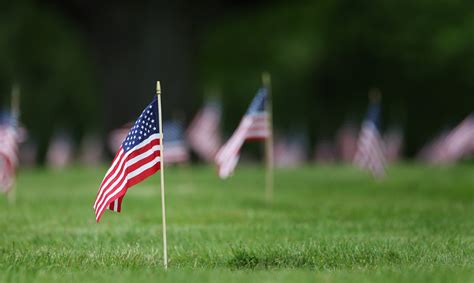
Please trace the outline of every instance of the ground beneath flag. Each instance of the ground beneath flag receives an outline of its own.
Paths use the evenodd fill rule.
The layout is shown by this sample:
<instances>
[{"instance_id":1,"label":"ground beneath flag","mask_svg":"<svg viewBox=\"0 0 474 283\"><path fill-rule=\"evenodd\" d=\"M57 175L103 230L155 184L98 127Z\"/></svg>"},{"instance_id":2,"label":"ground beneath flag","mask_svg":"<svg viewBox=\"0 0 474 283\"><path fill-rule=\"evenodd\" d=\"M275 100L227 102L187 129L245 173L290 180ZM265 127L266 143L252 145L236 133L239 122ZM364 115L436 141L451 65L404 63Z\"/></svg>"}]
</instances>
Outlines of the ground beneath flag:
<instances>
[{"instance_id":1,"label":"ground beneath flag","mask_svg":"<svg viewBox=\"0 0 474 283\"><path fill-rule=\"evenodd\" d=\"M106 212L100 224L95 224L92 203L106 168L75 168L57 172L41 170L26 170L20 173L16 206L10 206L5 199L0 199L0 281L48 282L55 281L98 281L130 282L158 280L162 282L298 282L303 281L336 282L444 282L465 282L474 280L474 165L463 165L445 168L432 168L413 165L390 167L387 180L375 183L365 174L349 167L308 167L296 170L277 170L276 175L275 200L270 204L264 201L264 177L262 168L239 166L234 177L225 182L216 178L214 168L201 167L171 168L166 171L168 231L170 269L165 273L162 268L161 214L158 175L131 189L124 200L122 214Z\"/></svg>"}]
</instances>

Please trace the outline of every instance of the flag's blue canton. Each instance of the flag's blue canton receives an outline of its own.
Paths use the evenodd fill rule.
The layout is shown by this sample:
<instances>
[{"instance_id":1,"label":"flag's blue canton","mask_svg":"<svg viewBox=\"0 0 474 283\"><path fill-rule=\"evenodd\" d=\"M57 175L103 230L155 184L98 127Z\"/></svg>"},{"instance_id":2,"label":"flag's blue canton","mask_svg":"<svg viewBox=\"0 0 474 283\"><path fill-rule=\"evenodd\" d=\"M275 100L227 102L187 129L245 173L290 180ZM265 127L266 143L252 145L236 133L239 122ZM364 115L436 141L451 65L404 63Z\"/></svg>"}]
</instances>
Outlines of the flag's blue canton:
<instances>
[{"instance_id":1,"label":"flag's blue canton","mask_svg":"<svg viewBox=\"0 0 474 283\"><path fill-rule=\"evenodd\" d=\"M150 136L159 133L158 120L157 98L155 97L154 99L143 111L132 127L122 144L122 149L126 152L132 149Z\"/></svg>"},{"instance_id":2,"label":"flag's blue canton","mask_svg":"<svg viewBox=\"0 0 474 283\"><path fill-rule=\"evenodd\" d=\"M372 102L369 107L366 118L365 122L373 124L374 127L375 125L375 128L379 129L380 123L380 114L381 110L380 103L378 102Z\"/></svg>"},{"instance_id":3,"label":"flag's blue canton","mask_svg":"<svg viewBox=\"0 0 474 283\"><path fill-rule=\"evenodd\" d=\"M265 88L260 88L257 93L253 100L248 109L247 114L256 114L265 111L267 99L267 89Z\"/></svg>"},{"instance_id":4,"label":"flag's blue canton","mask_svg":"<svg viewBox=\"0 0 474 283\"><path fill-rule=\"evenodd\" d=\"M3 111L1 112L0 113L0 124L5 126L8 125L15 127L17 126L17 118L15 114L15 113L8 111Z\"/></svg>"},{"instance_id":5,"label":"flag's blue canton","mask_svg":"<svg viewBox=\"0 0 474 283\"><path fill-rule=\"evenodd\" d=\"M164 142L175 142L184 140L184 134L183 136L184 131L184 127L182 123L178 121L168 121L163 124L163 131L167 133L164 137Z\"/></svg>"}]
</instances>

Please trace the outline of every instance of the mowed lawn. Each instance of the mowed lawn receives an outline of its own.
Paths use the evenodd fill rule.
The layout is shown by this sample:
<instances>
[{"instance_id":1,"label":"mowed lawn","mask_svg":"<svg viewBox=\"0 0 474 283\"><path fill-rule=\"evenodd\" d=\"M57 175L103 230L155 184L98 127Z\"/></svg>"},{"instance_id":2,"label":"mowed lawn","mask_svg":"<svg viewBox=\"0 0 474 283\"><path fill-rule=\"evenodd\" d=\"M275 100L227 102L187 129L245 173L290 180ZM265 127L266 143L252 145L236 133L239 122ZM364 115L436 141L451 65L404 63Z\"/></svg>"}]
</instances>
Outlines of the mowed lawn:
<instances>
[{"instance_id":1,"label":"mowed lawn","mask_svg":"<svg viewBox=\"0 0 474 283\"><path fill-rule=\"evenodd\" d=\"M99 224L95 223L92 204L106 168L73 168L60 171L24 170L20 173L16 205L9 205L5 198L0 199L0 282L16 281L31 282L90 282L134 282L143 281L166 282L349 282L474 282L474 164L442 168L402 165L389 168L389 176L378 183L364 173L350 167L311 167L276 171L275 196L272 204L264 200L264 171L256 166L239 166L234 177L224 182L216 178L214 168L202 167L166 168L166 195L170 268L164 272L162 265L162 240L159 174L130 189L123 203L122 213L118 214L107 211Z\"/></svg>"}]
</instances>

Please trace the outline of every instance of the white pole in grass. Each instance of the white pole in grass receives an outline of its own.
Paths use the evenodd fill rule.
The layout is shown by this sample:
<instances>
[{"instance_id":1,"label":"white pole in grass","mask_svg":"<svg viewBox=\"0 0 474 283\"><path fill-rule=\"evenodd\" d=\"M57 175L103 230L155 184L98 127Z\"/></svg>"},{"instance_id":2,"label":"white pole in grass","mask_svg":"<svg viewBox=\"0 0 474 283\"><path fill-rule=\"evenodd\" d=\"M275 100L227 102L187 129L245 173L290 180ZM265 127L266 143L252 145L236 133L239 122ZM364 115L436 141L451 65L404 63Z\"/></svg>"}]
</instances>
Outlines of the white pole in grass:
<instances>
[{"instance_id":1,"label":"white pole in grass","mask_svg":"<svg viewBox=\"0 0 474 283\"><path fill-rule=\"evenodd\" d=\"M273 173L274 169L273 146L273 120L271 88L271 78L269 72L264 72L262 75L262 81L263 85L266 89L267 93L267 111L268 115L269 135L265 143L265 148L266 170L266 188L265 192L266 198L268 202L272 201L273 197L274 185L274 178Z\"/></svg>"},{"instance_id":2,"label":"white pole in grass","mask_svg":"<svg viewBox=\"0 0 474 283\"><path fill-rule=\"evenodd\" d=\"M12 88L11 95L11 113L10 113L13 117L13 118L18 120L19 122L20 112L20 91L19 86L15 84ZM10 204L14 204L16 200L16 186L15 182L12 186L12 187L9 192L8 190L7 197Z\"/></svg>"},{"instance_id":3,"label":"white pole in grass","mask_svg":"<svg viewBox=\"0 0 474 283\"><path fill-rule=\"evenodd\" d=\"M161 192L162 215L163 237L163 247L164 265L165 271L168 267L167 250L166 224L165 203L164 176L164 162L163 139L162 115L161 102L161 90L160 81L157 81L156 86L156 90L158 105L158 119L160 135L160 170Z\"/></svg>"}]
</instances>

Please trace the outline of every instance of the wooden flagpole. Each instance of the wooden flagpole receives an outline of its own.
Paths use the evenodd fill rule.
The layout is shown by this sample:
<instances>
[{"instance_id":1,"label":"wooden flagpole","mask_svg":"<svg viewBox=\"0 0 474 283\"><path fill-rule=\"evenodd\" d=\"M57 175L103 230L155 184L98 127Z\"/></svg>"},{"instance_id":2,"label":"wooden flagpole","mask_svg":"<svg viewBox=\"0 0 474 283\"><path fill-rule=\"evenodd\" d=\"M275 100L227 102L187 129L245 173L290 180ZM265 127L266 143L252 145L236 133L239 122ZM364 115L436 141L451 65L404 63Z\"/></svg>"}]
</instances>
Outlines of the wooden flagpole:
<instances>
[{"instance_id":1,"label":"wooden flagpole","mask_svg":"<svg viewBox=\"0 0 474 283\"><path fill-rule=\"evenodd\" d=\"M11 95L11 113L9 114L13 115L11 116L16 115L13 117L19 121L20 112L19 108L20 100L20 91L19 87L16 83L12 88ZM10 204L14 204L16 200L16 184L15 182L7 195L8 200Z\"/></svg>"},{"instance_id":2,"label":"wooden flagpole","mask_svg":"<svg viewBox=\"0 0 474 283\"><path fill-rule=\"evenodd\" d=\"M157 81L156 86L156 90L158 105L158 116L160 136L160 170L161 192L162 215L163 235L163 247L164 265L165 271L168 267L167 250L166 224L165 203L164 176L164 162L163 139L162 115L161 102L161 90L160 81Z\"/></svg>"},{"instance_id":3,"label":"wooden flagpole","mask_svg":"<svg viewBox=\"0 0 474 283\"><path fill-rule=\"evenodd\" d=\"M268 202L272 201L273 197L274 185L274 178L273 174L274 169L273 146L273 117L272 106L271 83L271 78L269 72L264 72L262 75L262 85L266 88L267 92L267 101L268 121L270 132L268 138L266 139L265 146L266 171L266 187L265 192L266 198Z\"/></svg>"}]
</instances>

